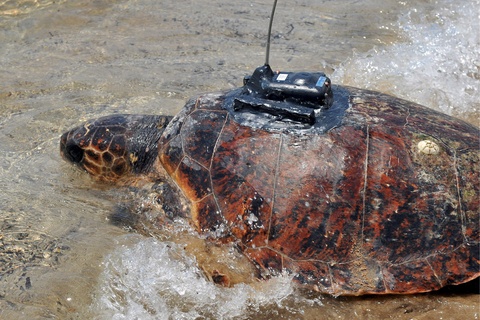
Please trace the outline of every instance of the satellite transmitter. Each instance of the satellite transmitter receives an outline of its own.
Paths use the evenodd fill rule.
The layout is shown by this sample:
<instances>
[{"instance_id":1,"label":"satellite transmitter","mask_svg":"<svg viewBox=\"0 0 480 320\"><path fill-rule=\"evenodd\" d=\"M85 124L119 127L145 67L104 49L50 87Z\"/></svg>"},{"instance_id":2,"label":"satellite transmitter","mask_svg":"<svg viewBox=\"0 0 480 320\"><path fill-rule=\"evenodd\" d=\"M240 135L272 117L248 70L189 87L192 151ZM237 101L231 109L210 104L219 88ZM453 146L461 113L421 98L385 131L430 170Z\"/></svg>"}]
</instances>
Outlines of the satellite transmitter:
<instances>
[{"instance_id":1,"label":"satellite transmitter","mask_svg":"<svg viewBox=\"0 0 480 320\"><path fill-rule=\"evenodd\" d=\"M272 26L277 0L275 0L273 6L269 24L266 51L266 57L265 64L257 68L252 75L244 77L244 86L242 91L239 96L234 101L234 109L237 111L246 108L250 108L271 114L280 118L312 124L315 122L315 110L322 108L327 110L333 102L333 95L331 87L331 80L322 72L273 72L269 64L269 58Z\"/></svg>"}]
</instances>

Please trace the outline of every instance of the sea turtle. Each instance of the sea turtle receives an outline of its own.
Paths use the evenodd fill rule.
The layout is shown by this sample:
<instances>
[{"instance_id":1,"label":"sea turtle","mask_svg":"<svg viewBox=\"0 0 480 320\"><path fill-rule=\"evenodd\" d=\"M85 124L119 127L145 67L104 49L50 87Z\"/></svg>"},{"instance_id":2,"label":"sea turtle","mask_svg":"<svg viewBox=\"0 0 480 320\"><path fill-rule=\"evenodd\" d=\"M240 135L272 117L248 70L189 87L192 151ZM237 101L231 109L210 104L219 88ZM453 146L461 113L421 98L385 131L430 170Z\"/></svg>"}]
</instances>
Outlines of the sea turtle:
<instances>
[{"instance_id":1,"label":"sea turtle","mask_svg":"<svg viewBox=\"0 0 480 320\"><path fill-rule=\"evenodd\" d=\"M113 115L90 121L61 135L61 155L100 180L124 185L153 180L159 204L168 218L185 217L206 240L219 245L229 245L249 260L255 269L255 278L266 278L285 271L293 275L294 281L314 290L334 295L399 294L424 292L463 283L479 277L480 239L480 177L479 129L465 122L422 106L384 94L350 87L331 85L332 103L330 107L314 111L314 123L301 121L256 108L235 107L246 87L224 92L203 94L188 101L179 114L174 117L155 115ZM230 285L228 270L210 270L211 279L220 283ZM143 217L153 223L163 223L161 218Z\"/></svg>"}]
</instances>

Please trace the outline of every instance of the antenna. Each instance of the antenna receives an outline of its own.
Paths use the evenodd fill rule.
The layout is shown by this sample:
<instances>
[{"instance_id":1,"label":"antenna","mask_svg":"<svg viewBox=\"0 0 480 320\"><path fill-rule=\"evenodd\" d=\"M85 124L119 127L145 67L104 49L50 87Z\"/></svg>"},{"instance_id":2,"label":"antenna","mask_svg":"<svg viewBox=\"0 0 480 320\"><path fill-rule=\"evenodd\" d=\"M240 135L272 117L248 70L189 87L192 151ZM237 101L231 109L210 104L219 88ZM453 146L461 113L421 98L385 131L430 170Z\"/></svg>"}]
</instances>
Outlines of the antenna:
<instances>
[{"instance_id":1,"label":"antenna","mask_svg":"<svg viewBox=\"0 0 480 320\"><path fill-rule=\"evenodd\" d=\"M234 100L233 106L235 111L246 110L251 110L268 113L279 119L287 119L312 125L316 122L316 109L328 109L333 101L333 96L330 79L322 72L274 72L269 65L269 58L272 26L277 0L274 0L273 6L270 18L267 39L265 64L257 68L251 76L245 76L243 81L244 85L243 89Z\"/></svg>"},{"instance_id":2,"label":"antenna","mask_svg":"<svg viewBox=\"0 0 480 320\"><path fill-rule=\"evenodd\" d=\"M267 38L266 53L265 65L269 65L269 55L270 51L271 33L272 27L275 10L276 8L277 0L274 0L274 2L270 18L268 32Z\"/></svg>"}]
</instances>

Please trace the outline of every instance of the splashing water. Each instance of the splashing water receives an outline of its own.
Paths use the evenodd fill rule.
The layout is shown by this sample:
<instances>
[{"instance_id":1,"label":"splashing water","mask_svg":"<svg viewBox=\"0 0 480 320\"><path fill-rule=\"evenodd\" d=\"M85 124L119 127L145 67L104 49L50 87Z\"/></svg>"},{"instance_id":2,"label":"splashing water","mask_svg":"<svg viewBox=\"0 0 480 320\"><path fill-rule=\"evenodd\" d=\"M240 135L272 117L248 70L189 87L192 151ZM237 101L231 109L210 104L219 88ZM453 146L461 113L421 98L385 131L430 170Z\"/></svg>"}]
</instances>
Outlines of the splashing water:
<instances>
[{"instance_id":1,"label":"splashing water","mask_svg":"<svg viewBox=\"0 0 480 320\"><path fill-rule=\"evenodd\" d=\"M290 275L280 276L263 284L260 289L256 289L252 286L241 284L231 288L220 287L205 279L195 260L184 252L180 245L170 242L161 242L152 238L145 239L138 237L140 241L131 246L124 246L106 258L101 280L104 285L100 288L97 297L97 302L92 306L99 319L194 319L198 318L231 319L247 314L247 307L252 311L266 305L273 305L282 308L282 301L293 292Z\"/></svg>"},{"instance_id":2,"label":"splashing water","mask_svg":"<svg viewBox=\"0 0 480 320\"><path fill-rule=\"evenodd\" d=\"M385 92L441 111L451 115L460 115L465 114L478 117L480 110L480 15L479 11L480 1L469 1L463 2L444 0L437 2L431 11L411 9L390 27L401 30L406 41L382 48L375 48L366 53L355 54L339 66L332 77L335 82Z\"/></svg>"}]
</instances>

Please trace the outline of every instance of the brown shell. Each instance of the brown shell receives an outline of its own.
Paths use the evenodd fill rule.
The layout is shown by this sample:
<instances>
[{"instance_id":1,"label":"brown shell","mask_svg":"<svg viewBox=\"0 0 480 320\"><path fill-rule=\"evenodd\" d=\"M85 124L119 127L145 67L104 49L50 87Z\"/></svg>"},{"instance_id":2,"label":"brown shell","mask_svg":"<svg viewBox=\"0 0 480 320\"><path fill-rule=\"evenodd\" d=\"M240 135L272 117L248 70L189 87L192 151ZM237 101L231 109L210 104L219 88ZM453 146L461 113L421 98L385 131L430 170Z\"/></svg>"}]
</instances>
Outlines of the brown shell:
<instances>
[{"instance_id":1,"label":"brown shell","mask_svg":"<svg viewBox=\"0 0 480 320\"><path fill-rule=\"evenodd\" d=\"M340 125L323 134L299 130L290 131L257 129L237 123L224 107L225 94L207 94L188 102L185 108L168 126L159 142L160 162L192 203L192 217L199 231L219 239L236 241L243 252L259 268L259 275L264 277L286 269L296 274L295 279L320 291L332 294L395 293L410 293L434 290L449 284L460 284L479 276L479 234L480 179L479 130L468 124L418 105L382 94L347 87L350 93L348 108ZM435 152L421 152L419 142L429 140L436 146Z\"/></svg>"}]
</instances>

